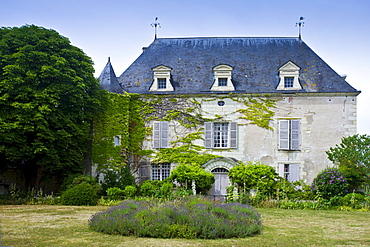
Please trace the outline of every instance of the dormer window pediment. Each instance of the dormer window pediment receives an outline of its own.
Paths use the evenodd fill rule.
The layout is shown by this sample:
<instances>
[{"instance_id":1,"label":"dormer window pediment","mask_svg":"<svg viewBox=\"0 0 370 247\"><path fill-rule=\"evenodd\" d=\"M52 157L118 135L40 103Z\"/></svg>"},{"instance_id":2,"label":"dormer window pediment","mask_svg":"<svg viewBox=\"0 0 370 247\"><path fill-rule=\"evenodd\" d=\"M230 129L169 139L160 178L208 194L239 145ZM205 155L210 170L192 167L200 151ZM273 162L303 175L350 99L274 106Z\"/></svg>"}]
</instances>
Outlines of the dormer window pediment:
<instances>
[{"instance_id":1,"label":"dormer window pediment","mask_svg":"<svg viewBox=\"0 0 370 247\"><path fill-rule=\"evenodd\" d=\"M222 64L217 66L213 68L214 77L214 81L212 87L211 86L211 91L232 91L236 90L232 82L232 72L233 68L231 66Z\"/></svg>"},{"instance_id":2,"label":"dormer window pediment","mask_svg":"<svg viewBox=\"0 0 370 247\"><path fill-rule=\"evenodd\" d=\"M299 73L300 67L297 66L297 65L290 61L289 61L281 67L279 69L279 83L276 89L279 90L301 90L302 88L299 82Z\"/></svg>"},{"instance_id":3,"label":"dormer window pediment","mask_svg":"<svg viewBox=\"0 0 370 247\"><path fill-rule=\"evenodd\" d=\"M152 67L153 73L153 77L154 79L149 91L174 91L174 89L170 81L171 77L171 72L172 68L162 65L160 65L153 68Z\"/></svg>"}]
</instances>

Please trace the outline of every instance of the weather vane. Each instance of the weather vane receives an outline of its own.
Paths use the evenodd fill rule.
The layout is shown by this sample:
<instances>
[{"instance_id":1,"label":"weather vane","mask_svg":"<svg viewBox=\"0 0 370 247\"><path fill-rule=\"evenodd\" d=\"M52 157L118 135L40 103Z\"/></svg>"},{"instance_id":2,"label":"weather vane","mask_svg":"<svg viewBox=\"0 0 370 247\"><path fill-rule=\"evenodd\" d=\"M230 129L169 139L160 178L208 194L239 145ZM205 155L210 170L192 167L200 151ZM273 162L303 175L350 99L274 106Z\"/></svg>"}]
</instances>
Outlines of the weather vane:
<instances>
[{"instance_id":1,"label":"weather vane","mask_svg":"<svg viewBox=\"0 0 370 247\"><path fill-rule=\"evenodd\" d=\"M303 27L305 23L304 22L303 20L306 19L304 17L300 17L299 22L295 23L297 24L295 25L299 27L299 39L301 39L301 27Z\"/></svg>"},{"instance_id":2,"label":"weather vane","mask_svg":"<svg viewBox=\"0 0 370 247\"><path fill-rule=\"evenodd\" d=\"M156 21L152 23L151 26L155 28L155 39L157 39L157 27L161 28L159 27L161 27L159 22L158 21L158 17L156 17L155 20Z\"/></svg>"}]
</instances>

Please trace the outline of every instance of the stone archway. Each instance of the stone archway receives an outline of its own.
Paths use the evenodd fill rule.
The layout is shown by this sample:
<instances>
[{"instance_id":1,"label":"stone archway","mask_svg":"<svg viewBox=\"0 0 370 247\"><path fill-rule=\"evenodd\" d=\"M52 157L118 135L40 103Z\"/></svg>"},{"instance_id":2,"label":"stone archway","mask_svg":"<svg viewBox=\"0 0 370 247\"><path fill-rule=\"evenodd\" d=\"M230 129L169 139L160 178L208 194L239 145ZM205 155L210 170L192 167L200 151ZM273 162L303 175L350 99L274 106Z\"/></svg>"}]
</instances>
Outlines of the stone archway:
<instances>
[{"instance_id":1,"label":"stone archway","mask_svg":"<svg viewBox=\"0 0 370 247\"><path fill-rule=\"evenodd\" d=\"M226 188L230 185L230 181L228 175L228 171L238 163L234 160L229 158L216 158L209 161L203 165L203 167L206 171L211 172L215 175L215 182L212 186L212 188L210 191L210 195L217 196L226 196L227 194Z\"/></svg>"}]
</instances>

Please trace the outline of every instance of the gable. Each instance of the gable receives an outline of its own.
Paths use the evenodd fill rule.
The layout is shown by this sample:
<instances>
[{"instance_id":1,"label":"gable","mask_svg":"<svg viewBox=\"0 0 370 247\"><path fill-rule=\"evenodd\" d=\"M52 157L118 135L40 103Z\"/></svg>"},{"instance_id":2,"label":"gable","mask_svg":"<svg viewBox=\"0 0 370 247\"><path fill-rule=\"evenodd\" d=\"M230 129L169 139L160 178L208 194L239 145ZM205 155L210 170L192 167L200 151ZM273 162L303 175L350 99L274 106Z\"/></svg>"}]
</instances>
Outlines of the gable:
<instances>
[{"instance_id":1,"label":"gable","mask_svg":"<svg viewBox=\"0 0 370 247\"><path fill-rule=\"evenodd\" d=\"M279 71L299 71L300 69L300 67L299 67L292 62L293 61L288 61L288 62L284 64L284 65L279 68Z\"/></svg>"}]
</instances>

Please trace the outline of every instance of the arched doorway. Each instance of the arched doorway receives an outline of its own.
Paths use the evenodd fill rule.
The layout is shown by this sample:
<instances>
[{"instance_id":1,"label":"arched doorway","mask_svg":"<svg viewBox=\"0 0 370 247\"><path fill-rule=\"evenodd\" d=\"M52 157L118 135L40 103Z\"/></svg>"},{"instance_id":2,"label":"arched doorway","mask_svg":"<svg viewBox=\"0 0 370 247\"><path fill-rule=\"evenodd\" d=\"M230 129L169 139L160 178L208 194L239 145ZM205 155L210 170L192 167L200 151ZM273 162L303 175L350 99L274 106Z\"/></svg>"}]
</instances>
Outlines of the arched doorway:
<instances>
[{"instance_id":1,"label":"arched doorway","mask_svg":"<svg viewBox=\"0 0 370 247\"><path fill-rule=\"evenodd\" d=\"M207 171L212 172L215 176L215 182L212 186L212 188L210 191L210 195L217 196L226 196L227 194L227 187L230 186L230 181L228 175L228 171L237 164L236 161L233 160L229 158L216 158L209 161L203 165L204 169Z\"/></svg>"},{"instance_id":2,"label":"arched doorway","mask_svg":"<svg viewBox=\"0 0 370 247\"><path fill-rule=\"evenodd\" d=\"M214 174L215 178L215 182L212 186L212 188L210 192L211 195L219 196L223 195L227 195L227 187L230 186L230 183L228 175L228 170L224 168L216 168L211 171Z\"/></svg>"}]
</instances>

